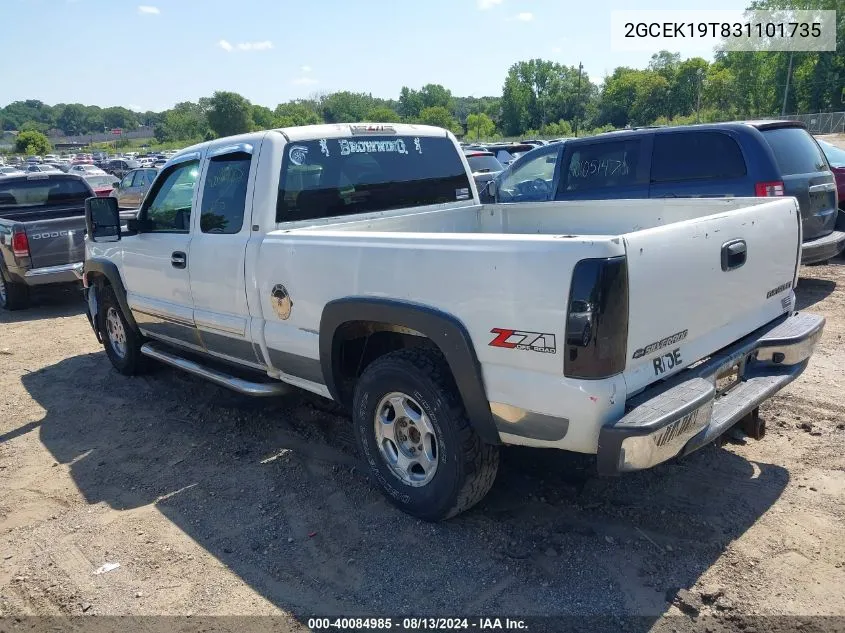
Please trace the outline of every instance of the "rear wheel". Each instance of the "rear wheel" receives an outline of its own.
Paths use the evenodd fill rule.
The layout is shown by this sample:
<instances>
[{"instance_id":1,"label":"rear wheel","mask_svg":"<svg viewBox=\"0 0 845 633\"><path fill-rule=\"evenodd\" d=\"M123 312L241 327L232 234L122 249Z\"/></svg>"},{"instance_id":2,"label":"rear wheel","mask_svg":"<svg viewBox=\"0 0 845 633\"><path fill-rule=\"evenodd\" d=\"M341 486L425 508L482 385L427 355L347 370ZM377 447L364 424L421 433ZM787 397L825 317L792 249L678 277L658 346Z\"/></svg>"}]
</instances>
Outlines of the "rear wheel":
<instances>
[{"instance_id":1,"label":"rear wheel","mask_svg":"<svg viewBox=\"0 0 845 633\"><path fill-rule=\"evenodd\" d=\"M0 267L0 308L12 311L26 308L29 304L29 289L26 285L12 282L7 280L4 271Z\"/></svg>"},{"instance_id":2,"label":"rear wheel","mask_svg":"<svg viewBox=\"0 0 845 633\"><path fill-rule=\"evenodd\" d=\"M143 341L139 333L128 324L111 287L106 285L100 295L101 300L100 311L98 316L106 353L114 367L123 375L130 376L142 372L146 365L146 358L139 352Z\"/></svg>"},{"instance_id":3,"label":"rear wheel","mask_svg":"<svg viewBox=\"0 0 845 633\"><path fill-rule=\"evenodd\" d=\"M483 443L470 424L447 363L437 351L406 349L390 353L376 360L368 366L356 384L353 407L353 419L358 445L369 466L371 475L389 501L409 514L431 521L447 519L471 507L483 498L493 484L499 463L498 447Z\"/></svg>"}]
</instances>

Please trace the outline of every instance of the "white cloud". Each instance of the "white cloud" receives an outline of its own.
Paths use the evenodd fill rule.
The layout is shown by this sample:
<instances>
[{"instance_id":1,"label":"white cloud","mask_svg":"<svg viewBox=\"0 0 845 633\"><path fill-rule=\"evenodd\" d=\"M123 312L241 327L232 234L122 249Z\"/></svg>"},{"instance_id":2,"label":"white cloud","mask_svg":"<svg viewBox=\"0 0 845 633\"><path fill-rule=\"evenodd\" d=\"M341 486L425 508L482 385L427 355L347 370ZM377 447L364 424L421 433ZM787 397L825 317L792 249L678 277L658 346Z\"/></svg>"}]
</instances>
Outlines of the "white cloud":
<instances>
[{"instance_id":1,"label":"white cloud","mask_svg":"<svg viewBox=\"0 0 845 633\"><path fill-rule=\"evenodd\" d=\"M562 52L562 48L558 46L556 46L551 48L551 52L554 54L559 54Z\"/></svg>"},{"instance_id":2,"label":"white cloud","mask_svg":"<svg viewBox=\"0 0 845 633\"><path fill-rule=\"evenodd\" d=\"M137 112L144 112L144 108L142 106L135 104L130 104L126 107L132 111Z\"/></svg>"},{"instance_id":3,"label":"white cloud","mask_svg":"<svg viewBox=\"0 0 845 633\"><path fill-rule=\"evenodd\" d=\"M301 76L303 77L298 77L292 80L293 85L299 85L303 86L314 85L319 83L319 81L311 77Z\"/></svg>"},{"instance_id":4,"label":"white cloud","mask_svg":"<svg viewBox=\"0 0 845 633\"><path fill-rule=\"evenodd\" d=\"M273 45L271 41L261 41L259 42L249 42L239 43L237 46L239 50L246 51L256 51L269 50L273 48Z\"/></svg>"},{"instance_id":5,"label":"white cloud","mask_svg":"<svg viewBox=\"0 0 845 633\"><path fill-rule=\"evenodd\" d=\"M241 51L245 52L256 51L263 51L273 49L274 47L272 41L245 42L233 44L226 40L220 40L217 45L226 52L232 52Z\"/></svg>"},{"instance_id":6,"label":"white cloud","mask_svg":"<svg viewBox=\"0 0 845 633\"><path fill-rule=\"evenodd\" d=\"M477 0L477 5L480 10L486 10L498 5L502 4L503 0Z\"/></svg>"},{"instance_id":7,"label":"white cloud","mask_svg":"<svg viewBox=\"0 0 845 633\"><path fill-rule=\"evenodd\" d=\"M312 71L312 67L311 67L308 65L304 65L299 69L304 73L309 73Z\"/></svg>"},{"instance_id":8,"label":"white cloud","mask_svg":"<svg viewBox=\"0 0 845 633\"><path fill-rule=\"evenodd\" d=\"M159 15L160 11L158 7L146 5L139 5L138 8L138 14L155 15Z\"/></svg>"},{"instance_id":9,"label":"white cloud","mask_svg":"<svg viewBox=\"0 0 845 633\"><path fill-rule=\"evenodd\" d=\"M528 12L522 12L517 15L517 18L519 21L528 22L533 20L534 16L532 13Z\"/></svg>"}]
</instances>

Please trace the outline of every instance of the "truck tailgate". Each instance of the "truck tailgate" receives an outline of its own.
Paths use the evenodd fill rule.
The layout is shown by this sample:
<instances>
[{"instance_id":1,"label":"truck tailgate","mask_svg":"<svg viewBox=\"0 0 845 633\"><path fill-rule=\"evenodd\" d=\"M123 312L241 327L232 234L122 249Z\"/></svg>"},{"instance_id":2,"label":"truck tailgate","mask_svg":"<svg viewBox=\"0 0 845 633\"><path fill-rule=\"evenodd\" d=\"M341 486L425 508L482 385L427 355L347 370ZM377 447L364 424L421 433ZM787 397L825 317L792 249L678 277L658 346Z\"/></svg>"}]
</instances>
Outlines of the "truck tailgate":
<instances>
[{"instance_id":1,"label":"truck tailgate","mask_svg":"<svg viewBox=\"0 0 845 633\"><path fill-rule=\"evenodd\" d=\"M32 268L41 268L84 261L84 239L86 227L84 215L74 215L70 217L27 221L24 225L29 245Z\"/></svg>"},{"instance_id":2,"label":"truck tailgate","mask_svg":"<svg viewBox=\"0 0 845 633\"><path fill-rule=\"evenodd\" d=\"M706 357L793 308L793 285L800 255L801 233L800 212L793 198L786 198L724 213L625 234L629 281L629 321L627 359L625 378L629 395Z\"/></svg>"}]
</instances>

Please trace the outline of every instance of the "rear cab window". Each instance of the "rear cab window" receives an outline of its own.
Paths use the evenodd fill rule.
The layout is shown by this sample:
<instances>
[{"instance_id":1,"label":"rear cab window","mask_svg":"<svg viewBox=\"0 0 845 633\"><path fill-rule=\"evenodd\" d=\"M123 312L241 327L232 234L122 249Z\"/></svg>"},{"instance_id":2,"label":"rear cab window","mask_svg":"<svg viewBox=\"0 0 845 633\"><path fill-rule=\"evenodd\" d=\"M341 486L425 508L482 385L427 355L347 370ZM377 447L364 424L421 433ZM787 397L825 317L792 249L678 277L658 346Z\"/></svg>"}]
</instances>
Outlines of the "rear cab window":
<instances>
[{"instance_id":1,"label":"rear cab window","mask_svg":"<svg viewBox=\"0 0 845 633\"><path fill-rule=\"evenodd\" d=\"M24 179L16 179L11 182L0 182L0 215L4 207L33 207L76 204L83 205L85 200L92 195L90 188L82 179L70 177L55 179L46 175L42 176L35 175Z\"/></svg>"},{"instance_id":2,"label":"rear cab window","mask_svg":"<svg viewBox=\"0 0 845 633\"><path fill-rule=\"evenodd\" d=\"M492 155L468 155L467 159L470 169L474 173L483 173L498 172L503 170L502 164Z\"/></svg>"},{"instance_id":3,"label":"rear cab window","mask_svg":"<svg viewBox=\"0 0 845 633\"><path fill-rule=\"evenodd\" d=\"M452 141L445 137L390 135L362 135L349 137L292 142L286 146L280 174L276 221L285 222L350 215L402 208L410 208L472 199L472 189L463 163Z\"/></svg>"},{"instance_id":4,"label":"rear cab window","mask_svg":"<svg viewBox=\"0 0 845 633\"><path fill-rule=\"evenodd\" d=\"M762 129L761 133L773 151L781 174L785 176L812 173L828 170L827 162L820 148L805 129L798 127L785 127L781 128Z\"/></svg>"},{"instance_id":5,"label":"rear cab window","mask_svg":"<svg viewBox=\"0 0 845 633\"><path fill-rule=\"evenodd\" d=\"M696 180L741 178L747 174L746 164L741 149L735 140L728 135L717 131L686 131L655 134L652 157L651 182L656 183Z\"/></svg>"}]
</instances>

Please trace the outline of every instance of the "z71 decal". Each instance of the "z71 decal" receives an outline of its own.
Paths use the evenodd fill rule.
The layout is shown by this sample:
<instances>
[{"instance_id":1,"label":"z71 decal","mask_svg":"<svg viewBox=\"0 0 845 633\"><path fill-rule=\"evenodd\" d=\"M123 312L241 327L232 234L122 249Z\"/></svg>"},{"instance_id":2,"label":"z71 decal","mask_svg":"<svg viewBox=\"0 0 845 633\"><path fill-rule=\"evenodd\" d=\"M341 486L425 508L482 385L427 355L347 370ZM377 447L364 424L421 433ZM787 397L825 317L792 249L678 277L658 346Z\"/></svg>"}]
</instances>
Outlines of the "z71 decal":
<instances>
[{"instance_id":1,"label":"z71 decal","mask_svg":"<svg viewBox=\"0 0 845 633\"><path fill-rule=\"evenodd\" d=\"M490 332L497 335L488 345L495 347L552 354L556 354L556 343L554 334L523 331L499 328L493 328Z\"/></svg>"},{"instance_id":2,"label":"z71 decal","mask_svg":"<svg viewBox=\"0 0 845 633\"><path fill-rule=\"evenodd\" d=\"M653 359L653 364L655 376L659 376L682 365L683 361L680 354L680 349L676 349L670 353L669 353Z\"/></svg>"}]
</instances>

